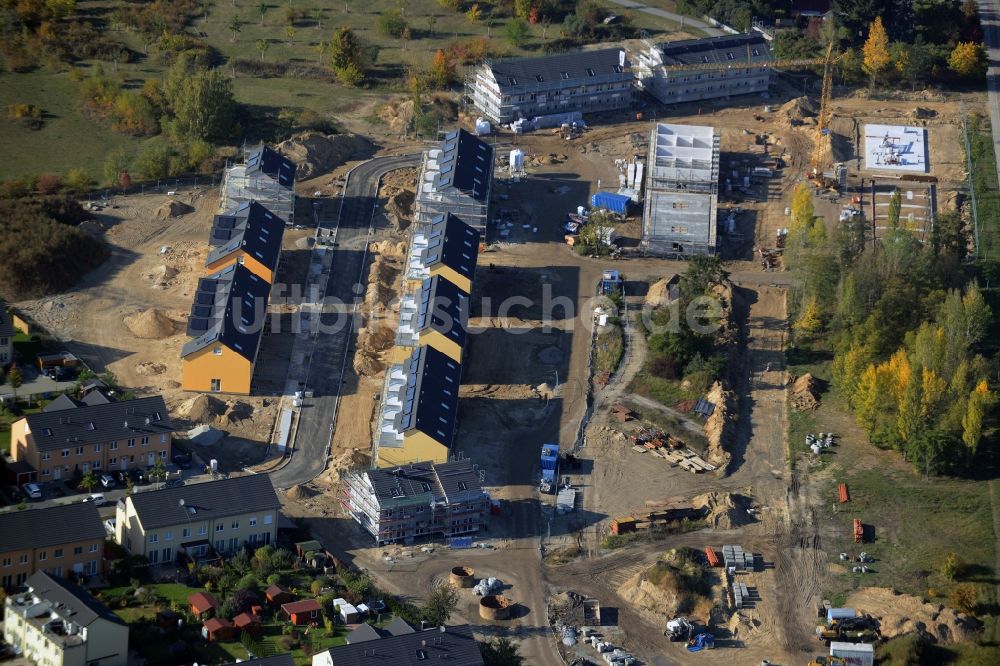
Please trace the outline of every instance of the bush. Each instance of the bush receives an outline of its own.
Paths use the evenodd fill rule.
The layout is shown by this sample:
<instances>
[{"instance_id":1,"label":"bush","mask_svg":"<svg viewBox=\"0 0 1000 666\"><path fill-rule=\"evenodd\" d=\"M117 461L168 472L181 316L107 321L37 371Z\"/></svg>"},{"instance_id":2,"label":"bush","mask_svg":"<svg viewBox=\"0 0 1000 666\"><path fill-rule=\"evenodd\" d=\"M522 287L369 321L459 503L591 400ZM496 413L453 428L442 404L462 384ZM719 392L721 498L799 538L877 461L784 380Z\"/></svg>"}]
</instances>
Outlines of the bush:
<instances>
[{"instance_id":1,"label":"bush","mask_svg":"<svg viewBox=\"0 0 1000 666\"><path fill-rule=\"evenodd\" d=\"M5 259L0 264L0 295L11 300L18 298L32 298L67 289L84 274L102 263L109 256L106 246L92 237L64 224L45 213L43 204L26 203L20 200L0 201L0 255Z\"/></svg>"},{"instance_id":2,"label":"bush","mask_svg":"<svg viewBox=\"0 0 1000 666\"><path fill-rule=\"evenodd\" d=\"M35 105L23 103L17 103L8 106L8 117L12 120L19 121L26 127L33 130L41 129L43 123L42 118L43 112L42 108Z\"/></svg>"},{"instance_id":3,"label":"bush","mask_svg":"<svg viewBox=\"0 0 1000 666\"><path fill-rule=\"evenodd\" d=\"M399 9L392 9L381 12L378 16L375 21L376 30L381 34L398 38L402 36L408 27L407 23Z\"/></svg>"},{"instance_id":4,"label":"bush","mask_svg":"<svg viewBox=\"0 0 1000 666\"><path fill-rule=\"evenodd\" d=\"M62 186L61 178L57 174L49 173L44 173L39 175L36 183L36 187L39 193L45 195L52 195L58 193Z\"/></svg>"}]
</instances>

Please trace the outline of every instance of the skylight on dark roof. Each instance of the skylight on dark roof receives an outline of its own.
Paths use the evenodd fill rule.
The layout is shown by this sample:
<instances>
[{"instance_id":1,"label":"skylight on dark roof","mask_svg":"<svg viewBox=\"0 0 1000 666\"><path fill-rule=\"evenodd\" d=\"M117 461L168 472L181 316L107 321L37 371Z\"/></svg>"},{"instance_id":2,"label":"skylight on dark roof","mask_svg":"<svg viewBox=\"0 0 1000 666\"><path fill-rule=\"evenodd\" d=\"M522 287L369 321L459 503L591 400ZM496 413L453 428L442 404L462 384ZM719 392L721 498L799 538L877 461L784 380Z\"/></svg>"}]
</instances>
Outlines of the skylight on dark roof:
<instances>
[{"instance_id":1,"label":"skylight on dark roof","mask_svg":"<svg viewBox=\"0 0 1000 666\"><path fill-rule=\"evenodd\" d=\"M614 72L618 73L622 73L624 68L620 65L614 65L613 68Z\"/></svg>"},{"instance_id":2,"label":"skylight on dark roof","mask_svg":"<svg viewBox=\"0 0 1000 666\"><path fill-rule=\"evenodd\" d=\"M52 436L52 432L51 428L43 428L42 430L42 434L46 436Z\"/></svg>"},{"instance_id":3,"label":"skylight on dark roof","mask_svg":"<svg viewBox=\"0 0 1000 666\"><path fill-rule=\"evenodd\" d=\"M536 74L538 75L535 75L536 81L540 83L543 82L544 82L544 78L540 74Z\"/></svg>"},{"instance_id":4,"label":"skylight on dark roof","mask_svg":"<svg viewBox=\"0 0 1000 666\"><path fill-rule=\"evenodd\" d=\"M596 77L596 73L593 68L587 68L587 72L588 76L592 77ZM565 77L568 78L568 77L569 76Z\"/></svg>"}]
</instances>

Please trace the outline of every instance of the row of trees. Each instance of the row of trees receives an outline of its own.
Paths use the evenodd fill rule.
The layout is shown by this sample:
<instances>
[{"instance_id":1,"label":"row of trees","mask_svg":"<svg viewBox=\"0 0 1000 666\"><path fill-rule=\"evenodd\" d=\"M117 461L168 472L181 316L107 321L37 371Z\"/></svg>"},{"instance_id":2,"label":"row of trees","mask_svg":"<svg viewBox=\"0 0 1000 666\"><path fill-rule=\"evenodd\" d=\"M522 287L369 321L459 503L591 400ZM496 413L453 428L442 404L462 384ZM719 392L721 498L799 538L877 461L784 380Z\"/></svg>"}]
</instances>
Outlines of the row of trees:
<instances>
[{"instance_id":1,"label":"row of trees","mask_svg":"<svg viewBox=\"0 0 1000 666\"><path fill-rule=\"evenodd\" d=\"M873 250L860 217L842 221L831 236L826 233L824 222L814 216L810 186L803 184L794 193L786 256L789 267L800 272L802 279L792 304L796 345L809 346L822 336L834 350L833 381L876 446L897 450L927 473L953 470L972 465L989 425L989 412L997 397L989 383L996 359L985 358L987 332L994 323L992 312L978 286L979 269L966 264L968 241L960 214L940 214L924 244L899 222L899 196L891 198L887 231Z\"/></svg>"}]
</instances>

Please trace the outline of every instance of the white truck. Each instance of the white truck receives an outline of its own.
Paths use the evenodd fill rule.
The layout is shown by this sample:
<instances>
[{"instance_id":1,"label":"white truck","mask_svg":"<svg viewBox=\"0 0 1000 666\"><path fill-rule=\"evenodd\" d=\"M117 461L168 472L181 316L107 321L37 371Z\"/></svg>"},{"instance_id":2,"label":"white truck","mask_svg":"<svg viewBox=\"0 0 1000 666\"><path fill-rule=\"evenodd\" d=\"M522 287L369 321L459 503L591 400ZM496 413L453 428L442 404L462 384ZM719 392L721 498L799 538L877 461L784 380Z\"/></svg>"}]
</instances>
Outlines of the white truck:
<instances>
[{"instance_id":1,"label":"white truck","mask_svg":"<svg viewBox=\"0 0 1000 666\"><path fill-rule=\"evenodd\" d=\"M862 643L830 642L830 656L842 659L844 664L848 666L874 666L874 648L872 644Z\"/></svg>"}]
</instances>

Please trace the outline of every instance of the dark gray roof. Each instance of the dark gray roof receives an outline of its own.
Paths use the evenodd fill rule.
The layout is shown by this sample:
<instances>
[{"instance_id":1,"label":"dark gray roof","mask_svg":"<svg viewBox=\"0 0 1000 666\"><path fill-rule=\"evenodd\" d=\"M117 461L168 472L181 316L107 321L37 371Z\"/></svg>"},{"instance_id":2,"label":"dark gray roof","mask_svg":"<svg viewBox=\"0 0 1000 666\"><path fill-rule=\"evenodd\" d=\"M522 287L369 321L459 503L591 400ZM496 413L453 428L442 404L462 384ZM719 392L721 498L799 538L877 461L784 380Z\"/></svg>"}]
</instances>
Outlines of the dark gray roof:
<instances>
[{"instance_id":1,"label":"dark gray roof","mask_svg":"<svg viewBox=\"0 0 1000 666\"><path fill-rule=\"evenodd\" d=\"M370 624L362 623L355 629L346 636L347 643L352 645L368 641L377 640L383 637L378 630Z\"/></svg>"},{"instance_id":2,"label":"dark gray roof","mask_svg":"<svg viewBox=\"0 0 1000 666\"><path fill-rule=\"evenodd\" d=\"M13 326L12 321L7 311L7 307L4 301L0 300L0 337L13 337L16 332Z\"/></svg>"},{"instance_id":3,"label":"dark gray roof","mask_svg":"<svg viewBox=\"0 0 1000 666\"><path fill-rule=\"evenodd\" d=\"M91 405L106 404L114 401L100 389L93 389L86 393L80 401L85 405Z\"/></svg>"},{"instance_id":4,"label":"dark gray roof","mask_svg":"<svg viewBox=\"0 0 1000 666\"><path fill-rule=\"evenodd\" d=\"M414 329L419 332L429 329L440 333L463 348L466 340L470 297L450 281L440 276L434 276L424 280L420 291L416 294L417 302L417 311Z\"/></svg>"},{"instance_id":5,"label":"dark gray roof","mask_svg":"<svg viewBox=\"0 0 1000 666\"><path fill-rule=\"evenodd\" d=\"M428 245L421 253L421 261L425 266L432 267L439 263L451 268L461 275L471 280L474 276L481 237L478 231L453 214L449 213L434 218L427 233Z\"/></svg>"},{"instance_id":6,"label":"dark gray roof","mask_svg":"<svg viewBox=\"0 0 1000 666\"><path fill-rule=\"evenodd\" d=\"M404 390L402 408L394 418L397 433L416 429L449 447L452 443L455 429L462 368L459 364L443 353L429 346L416 347L406 364L407 384Z\"/></svg>"},{"instance_id":7,"label":"dark gray roof","mask_svg":"<svg viewBox=\"0 0 1000 666\"><path fill-rule=\"evenodd\" d=\"M387 625L382 630L393 636L407 634L411 634L415 632L415 628L400 617L396 617Z\"/></svg>"},{"instance_id":8,"label":"dark gray roof","mask_svg":"<svg viewBox=\"0 0 1000 666\"><path fill-rule=\"evenodd\" d=\"M620 54L625 49L617 48L595 50L579 51L547 55L536 57L496 61L490 64L494 76L500 89L524 86L543 86L547 84L557 85L561 81L585 80L592 78L618 76L626 80L632 78L632 74L626 70L628 63L626 59L625 68L621 66Z\"/></svg>"},{"instance_id":9,"label":"dark gray roof","mask_svg":"<svg viewBox=\"0 0 1000 666\"><path fill-rule=\"evenodd\" d=\"M125 625L124 621L105 606L92 597L89 593L82 588L62 578L39 571L32 575L26 580L26 584L31 590L34 595L44 600L64 605L58 609L60 614L65 615L72 611L72 621L86 628L99 618L120 625Z\"/></svg>"},{"instance_id":10,"label":"dark gray roof","mask_svg":"<svg viewBox=\"0 0 1000 666\"><path fill-rule=\"evenodd\" d=\"M487 202L493 171L494 150L492 146L463 129L448 132L440 146L442 153L437 160L439 169L435 181L435 189L440 192L453 188L471 196L477 201Z\"/></svg>"},{"instance_id":11,"label":"dark gray roof","mask_svg":"<svg viewBox=\"0 0 1000 666\"><path fill-rule=\"evenodd\" d=\"M209 265L240 250L256 259L263 265L273 271L277 268L285 225L283 219L272 213L264 206L255 201L251 201L240 208L235 215L218 215L214 219L209 242L215 246L209 253L205 265Z\"/></svg>"},{"instance_id":12,"label":"dark gray roof","mask_svg":"<svg viewBox=\"0 0 1000 666\"><path fill-rule=\"evenodd\" d=\"M250 154L247 160L246 169L247 174L258 172L268 175L284 187L291 188L294 184L296 168L295 163L286 158L276 151L264 145Z\"/></svg>"},{"instance_id":13,"label":"dark gray roof","mask_svg":"<svg viewBox=\"0 0 1000 666\"><path fill-rule=\"evenodd\" d=\"M376 642L369 641L331 648L329 652L333 666L422 666L426 663L446 663L452 666L483 666L484 662L468 624L445 628L444 632L436 628L412 633L381 638Z\"/></svg>"},{"instance_id":14,"label":"dark gray roof","mask_svg":"<svg viewBox=\"0 0 1000 666\"><path fill-rule=\"evenodd\" d=\"M281 654L238 662L239 666L294 666L294 662L290 653L283 653ZM237 662L225 666L237 666Z\"/></svg>"},{"instance_id":15,"label":"dark gray roof","mask_svg":"<svg viewBox=\"0 0 1000 666\"><path fill-rule=\"evenodd\" d=\"M175 431L176 426L169 418L166 406L161 396L151 396L132 400L89 405L68 399L55 401L49 405L50 409L25 417L38 450L43 451L61 449L79 445L163 434ZM63 408L51 409L54 404Z\"/></svg>"},{"instance_id":16,"label":"dark gray roof","mask_svg":"<svg viewBox=\"0 0 1000 666\"><path fill-rule=\"evenodd\" d=\"M254 512L280 509L280 503L268 476L264 474L252 474L243 476L133 494L129 498L144 529L148 530L186 523L191 519L200 520Z\"/></svg>"},{"instance_id":17,"label":"dark gray roof","mask_svg":"<svg viewBox=\"0 0 1000 666\"><path fill-rule=\"evenodd\" d=\"M267 306L271 285L241 264L234 264L214 274L199 280L188 322L188 335L193 337L182 347L181 356L186 356L218 342L228 347L250 361L254 362L265 323Z\"/></svg>"},{"instance_id":18,"label":"dark gray roof","mask_svg":"<svg viewBox=\"0 0 1000 666\"><path fill-rule=\"evenodd\" d=\"M0 513L0 552L56 546L63 544L88 540L104 539L106 535L96 504L91 502L52 506L47 508L30 509Z\"/></svg>"},{"instance_id":19,"label":"dark gray roof","mask_svg":"<svg viewBox=\"0 0 1000 666\"><path fill-rule=\"evenodd\" d=\"M429 461L411 463L400 467L373 469L365 472L379 501L390 501L402 498L412 498L428 495L428 501L439 500L454 502L482 495L482 488L479 475L472 463L468 459L437 464Z\"/></svg>"},{"instance_id":20,"label":"dark gray roof","mask_svg":"<svg viewBox=\"0 0 1000 666\"><path fill-rule=\"evenodd\" d=\"M735 64L745 64L749 62L753 64L770 62L773 60L768 41L759 33L728 35L663 43L659 45L665 65L679 65L733 62Z\"/></svg>"}]
</instances>

